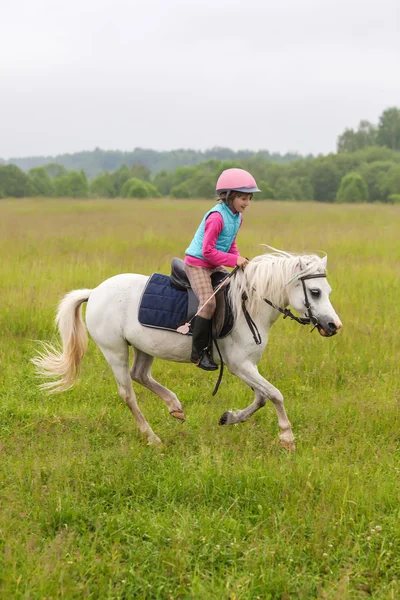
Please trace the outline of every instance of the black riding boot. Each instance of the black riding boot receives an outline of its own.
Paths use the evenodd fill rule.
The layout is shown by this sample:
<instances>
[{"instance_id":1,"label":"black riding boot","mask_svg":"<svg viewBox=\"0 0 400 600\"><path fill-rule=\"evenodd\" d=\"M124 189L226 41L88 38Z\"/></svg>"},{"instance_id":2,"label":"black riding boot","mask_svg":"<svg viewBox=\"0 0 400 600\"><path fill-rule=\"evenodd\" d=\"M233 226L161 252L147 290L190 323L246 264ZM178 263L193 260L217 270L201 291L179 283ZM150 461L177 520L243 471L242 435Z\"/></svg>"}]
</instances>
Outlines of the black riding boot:
<instances>
[{"instance_id":1,"label":"black riding boot","mask_svg":"<svg viewBox=\"0 0 400 600\"><path fill-rule=\"evenodd\" d=\"M211 333L212 321L198 316L194 319L193 328L191 362L206 371L213 371L218 369L218 366L213 362L212 353L212 344Z\"/></svg>"}]
</instances>

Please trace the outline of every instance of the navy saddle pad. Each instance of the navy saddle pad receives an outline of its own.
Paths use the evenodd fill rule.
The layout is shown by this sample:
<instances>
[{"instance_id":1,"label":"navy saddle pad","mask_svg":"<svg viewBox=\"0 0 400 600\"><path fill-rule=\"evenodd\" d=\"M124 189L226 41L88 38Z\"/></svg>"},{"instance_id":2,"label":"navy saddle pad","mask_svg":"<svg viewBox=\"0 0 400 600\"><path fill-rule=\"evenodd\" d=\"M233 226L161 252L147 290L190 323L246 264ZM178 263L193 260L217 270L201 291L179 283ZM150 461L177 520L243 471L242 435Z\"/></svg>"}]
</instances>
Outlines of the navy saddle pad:
<instances>
[{"instance_id":1,"label":"navy saddle pad","mask_svg":"<svg viewBox=\"0 0 400 600\"><path fill-rule=\"evenodd\" d=\"M138 314L138 319L141 324L148 327L159 329L163 329L176 332L177 328L191 319L197 310L198 306L198 302L196 297L191 289L178 289L172 285L170 277L162 274L153 273L147 283L140 302ZM226 297L228 286L225 286L217 298L217 311L223 319L220 325L217 317L217 328L218 338L225 337L231 330L233 326L233 318Z\"/></svg>"}]
</instances>

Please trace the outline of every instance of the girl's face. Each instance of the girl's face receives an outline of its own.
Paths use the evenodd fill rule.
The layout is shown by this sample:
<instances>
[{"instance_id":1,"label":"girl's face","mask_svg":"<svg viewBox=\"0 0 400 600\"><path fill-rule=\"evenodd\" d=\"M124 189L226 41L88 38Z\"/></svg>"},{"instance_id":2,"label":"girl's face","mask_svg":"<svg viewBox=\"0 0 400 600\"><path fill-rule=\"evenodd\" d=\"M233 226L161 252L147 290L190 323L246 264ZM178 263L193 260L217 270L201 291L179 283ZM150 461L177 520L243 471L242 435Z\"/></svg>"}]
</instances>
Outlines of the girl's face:
<instances>
[{"instance_id":1,"label":"girl's face","mask_svg":"<svg viewBox=\"0 0 400 600\"><path fill-rule=\"evenodd\" d=\"M231 206L232 206L233 210L239 213L243 213L248 206L250 205L252 197L252 194L244 193L240 193L242 194L237 195L232 202Z\"/></svg>"}]
</instances>

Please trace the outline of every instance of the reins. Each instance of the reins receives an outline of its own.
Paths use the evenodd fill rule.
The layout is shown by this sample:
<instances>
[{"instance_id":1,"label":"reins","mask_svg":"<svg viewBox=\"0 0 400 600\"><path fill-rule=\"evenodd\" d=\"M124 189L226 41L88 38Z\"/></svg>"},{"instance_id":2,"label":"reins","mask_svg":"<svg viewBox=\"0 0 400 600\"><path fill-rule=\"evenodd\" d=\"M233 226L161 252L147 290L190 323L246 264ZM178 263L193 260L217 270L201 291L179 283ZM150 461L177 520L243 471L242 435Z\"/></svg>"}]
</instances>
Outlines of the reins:
<instances>
[{"instance_id":1,"label":"reins","mask_svg":"<svg viewBox=\"0 0 400 600\"><path fill-rule=\"evenodd\" d=\"M262 343L262 339L257 327L255 323L252 319L249 313L245 304L248 297L245 292L242 295L242 309L248 326L253 336L253 338L256 344L259 345Z\"/></svg>"}]
</instances>

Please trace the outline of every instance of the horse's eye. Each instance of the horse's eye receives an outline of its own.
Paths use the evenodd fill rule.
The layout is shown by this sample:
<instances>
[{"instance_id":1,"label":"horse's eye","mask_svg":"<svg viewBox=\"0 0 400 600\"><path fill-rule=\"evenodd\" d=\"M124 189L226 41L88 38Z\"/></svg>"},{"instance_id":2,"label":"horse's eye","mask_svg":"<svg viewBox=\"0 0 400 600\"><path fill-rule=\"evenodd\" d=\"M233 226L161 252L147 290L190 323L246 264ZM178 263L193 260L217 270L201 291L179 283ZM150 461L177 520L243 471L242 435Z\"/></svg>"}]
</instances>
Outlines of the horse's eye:
<instances>
[{"instance_id":1,"label":"horse's eye","mask_svg":"<svg viewBox=\"0 0 400 600\"><path fill-rule=\"evenodd\" d=\"M319 298L321 295L321 291L318 289L310 289L312 297L317 298Z\"/></svg>"}]
</instances>

